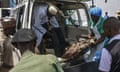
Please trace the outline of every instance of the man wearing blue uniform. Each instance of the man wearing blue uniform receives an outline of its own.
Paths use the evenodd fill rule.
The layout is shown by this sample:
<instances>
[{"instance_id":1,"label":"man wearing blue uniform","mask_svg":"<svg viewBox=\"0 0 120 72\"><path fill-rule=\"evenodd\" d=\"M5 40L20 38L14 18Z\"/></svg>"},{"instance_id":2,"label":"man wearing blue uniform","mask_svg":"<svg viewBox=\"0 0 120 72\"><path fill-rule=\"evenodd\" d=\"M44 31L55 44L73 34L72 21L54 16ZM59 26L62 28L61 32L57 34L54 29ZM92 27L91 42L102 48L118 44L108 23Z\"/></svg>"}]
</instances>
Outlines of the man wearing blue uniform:
<instances>
[{"instance_id":1,"label":"man wearing blue uniform","mask_svg":"<svg viewBox=\"0 0 120 72\"><path fill-rule=\"evenodd\" d=\"M40 45L44 35L45 35L48 29L48 24L49 20L50 22L53 26L54 27L58 28L59 26L59 25L54 15L58 14L57 13L57 9L53 7L51 8L54 9L53 12L55 14L52 15L51 13L51 17L49 16L48 15L48 6L50 5L46 4L42 4L40 5L35 5L33 13L32 24L32 28L35 32L37 36L37 46L39 50L40 51L42 51L39 53L45 53L45 49L44 48L40 48Z\"/></svg>"}]
</instances>

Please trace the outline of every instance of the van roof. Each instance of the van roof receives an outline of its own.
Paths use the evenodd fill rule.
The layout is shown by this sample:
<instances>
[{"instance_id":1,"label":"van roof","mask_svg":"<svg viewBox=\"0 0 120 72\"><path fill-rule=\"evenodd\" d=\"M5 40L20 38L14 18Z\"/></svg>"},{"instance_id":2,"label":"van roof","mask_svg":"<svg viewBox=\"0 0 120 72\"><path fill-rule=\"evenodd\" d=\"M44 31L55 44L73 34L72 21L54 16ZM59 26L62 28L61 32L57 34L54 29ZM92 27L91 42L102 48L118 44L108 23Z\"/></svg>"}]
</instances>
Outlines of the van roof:
<instances>
[{"instance_id":1,"label":"van roof","mask_svg":"<svg viewBox=\"0 0 120 72\"><path fill-rule=\"evenodd\" d=\"M32 0L30 1L41 2L49 1L52 2L50 1L59 2L80 2L91 1L89 0ZM23 2L28 1L30 0L23 0Z\"/></svg>"}]
</instances>

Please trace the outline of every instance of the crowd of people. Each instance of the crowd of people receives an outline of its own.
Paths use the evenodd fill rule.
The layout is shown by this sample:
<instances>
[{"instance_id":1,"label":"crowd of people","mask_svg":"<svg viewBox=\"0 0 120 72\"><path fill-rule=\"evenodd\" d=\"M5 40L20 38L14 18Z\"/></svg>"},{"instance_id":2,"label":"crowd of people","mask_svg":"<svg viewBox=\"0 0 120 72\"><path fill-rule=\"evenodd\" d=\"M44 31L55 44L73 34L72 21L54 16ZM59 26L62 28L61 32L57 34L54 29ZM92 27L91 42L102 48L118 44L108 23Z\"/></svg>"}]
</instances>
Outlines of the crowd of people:
<instances>
[{"instance_id":1,"label":"crowd of people","mask_svg":"<svg viewBox=\"0 0 120 72\"><path fill-rule=\"evenodd\" d=\"M3 23L4 40L0 47L1 57L2 64L0 68L0 72L24 72L64 72L64 71L58 59L55 55L43 53L43 54L36 54L36 50L35 52L36 47L38 47L40 52L42 53L44 51L41 47L40 45L43 37L46 33L48 29L48 22L50 21L54 28L59 28L59 25L55 17L55 16L58 12L56 8L54 7L49 8L48 9L49 5L44 4L41 6L36 6L36 8L34 8L33 17L33 24L32 29L21 29L19 30L15 33L15 24L11 25ZM92 47L92 50L90 55L87 59L92 62L96 62L98 70L101 72L119 72L120 70L120 52L119 54L120 48L119 50L120 42L120 20L115 17L102 17L102 12L101 8L97 7L93 7L92 9L91 7L89 12L91 16L90 24L89 26L92 32L88 37L90 40L90 44L86 43L83 47L79 42L68 47L65 53L60 57L71 59L80 52L81 48L90 47L88 46ZM16 49L20 50L21 55L20 56L18 51L17 54L18 54L17 58L19 62L16 64L13 62L14 60L12 56L13 56L13 52L16 52ZM91 37L94 41L91 42ZM35 15L38 14L40 15ZM13 35L14 32L15 34Z\"/></svg>"}]
</instances>

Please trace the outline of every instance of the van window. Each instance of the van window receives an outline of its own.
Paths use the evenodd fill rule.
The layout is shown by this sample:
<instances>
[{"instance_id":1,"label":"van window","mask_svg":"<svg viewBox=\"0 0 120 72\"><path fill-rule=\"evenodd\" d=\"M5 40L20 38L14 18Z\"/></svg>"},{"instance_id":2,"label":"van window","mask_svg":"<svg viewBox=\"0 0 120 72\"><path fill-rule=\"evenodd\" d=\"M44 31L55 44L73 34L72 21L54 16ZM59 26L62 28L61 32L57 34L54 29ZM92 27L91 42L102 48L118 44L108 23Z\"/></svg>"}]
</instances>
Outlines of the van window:
<instances>
[{"instance_id":1,"label":"van window","mask_svg":"<svg viewBox=\"0 0 120 72\"><path fill-rule=\"evenodd\" d=\"M2 17L5 17L10 15L10 10L5 9L7 10L2 9Z\"/></svg>"},{"instance_id":2,"label":"van window","mask_svg":"<svg viewBox=\"0 0 120 72\"><path fill-rule=\"evenodd\" d=\"M21 28L23 23L22 24L24 15L25 6L23 6L21 7L16 10L17 12L17 18L16 16L17 21L16 19L17 23L16 22L17 25L17 29L20 29Z\"/></svg>"},{"instance_id":3,"label":"van window","mask_svg":"<svg viewBox=\"0 0 120 72\"><path fill-rule=\"evenodd\" d=\"M87 17L86 13L84 9L78 9L76 10L66 10L67 16L69 17L66 17L65 21L67 25L71 25L80 26L87 27L88 25L87 26L88 22L87 24L88 20L87 22Z\"/></svg>"}]
</instances>

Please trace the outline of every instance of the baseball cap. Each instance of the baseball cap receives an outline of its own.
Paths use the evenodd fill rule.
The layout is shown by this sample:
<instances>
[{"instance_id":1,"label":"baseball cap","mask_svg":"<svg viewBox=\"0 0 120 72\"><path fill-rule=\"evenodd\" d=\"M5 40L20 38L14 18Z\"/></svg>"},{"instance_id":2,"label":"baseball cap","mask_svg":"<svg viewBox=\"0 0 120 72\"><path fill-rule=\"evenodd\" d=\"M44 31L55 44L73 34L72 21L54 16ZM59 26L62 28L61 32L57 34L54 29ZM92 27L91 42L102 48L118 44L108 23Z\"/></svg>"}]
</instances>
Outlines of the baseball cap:
<instances>
[{"instance_id":1,"label":"baseball cap","mask_svg":"<svg viewBox=\"0 0 120 72\"><path fill-rule=\"evenodd\" d=\"M16 43L17 42L28 42L36 39L36 34L34 33L35 32L30 29L21 29L17 31L14 35L12 39L12 44Z\"/></svg>"}]
</instances>

